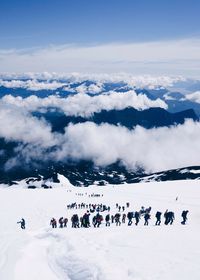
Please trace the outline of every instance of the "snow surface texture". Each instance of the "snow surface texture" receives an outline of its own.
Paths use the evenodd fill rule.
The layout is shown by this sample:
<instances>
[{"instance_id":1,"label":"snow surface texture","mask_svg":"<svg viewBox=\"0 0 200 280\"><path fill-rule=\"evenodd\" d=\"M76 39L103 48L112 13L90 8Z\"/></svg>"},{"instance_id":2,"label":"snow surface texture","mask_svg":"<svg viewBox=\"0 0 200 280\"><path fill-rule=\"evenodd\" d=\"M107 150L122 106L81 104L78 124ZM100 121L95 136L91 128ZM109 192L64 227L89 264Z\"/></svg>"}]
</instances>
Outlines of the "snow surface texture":
<instances>
[{"instance_id":1,"label":"snow surface texture","mask_svg":"<svg viewBox=\"0 0 200 280\"><path fill-rule=\"evenodd\" d=\"M58 279L87 280L119 280L123 279L150 280L178 280L200 280L200 274L199 264L200 254L199 234L200 230L199 220L200 216L200 181L183 181L154 183L143 183L130 185L81 188L75 188L69 185L65 187L50 189L38 189L32 190L13 187L0 189L0 280L36 280L43 279L54 280ZM58 218L65 215L70 220L73 213L84 214L85 210L67 210L66 205L73 202L102 203L111 206L111 214L116 212L115 204L125 205L129 201L131 206L124 211L139 210L141 206L147 207L152 206L150 225L145 227L142 217L138 226L133 225L128 228L127 223L119 227L114 224L109 227L105 227L105 220L99 228L71 228L71 221L66 228L51 229L49 223L52 217ZM161 226L155 226L155 212L159 210L163 212L167 209L175 211L175 223L171 226L163 225L163 219ZM181 211L189 209L187 225L181 225ZM26 230L21 230L18 222L23 216L28 224ZM94 193L98 193L101 197L90 197ZM107 215L107 211L102 214Z\"/></svg>"}]
</instances>

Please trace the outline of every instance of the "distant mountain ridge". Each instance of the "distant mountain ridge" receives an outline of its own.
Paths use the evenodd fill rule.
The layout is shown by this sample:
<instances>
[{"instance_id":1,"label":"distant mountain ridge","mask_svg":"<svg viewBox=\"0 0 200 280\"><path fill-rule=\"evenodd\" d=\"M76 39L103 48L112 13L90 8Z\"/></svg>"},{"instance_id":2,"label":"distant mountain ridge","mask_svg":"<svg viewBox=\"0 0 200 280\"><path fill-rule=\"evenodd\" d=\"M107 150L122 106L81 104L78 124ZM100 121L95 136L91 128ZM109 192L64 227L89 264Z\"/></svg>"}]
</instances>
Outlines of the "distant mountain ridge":
<instances>
[{"instance_id":1,"label":"distant mountain ridge","mask_svg":"<svg viewBox=\"0 0 200 280\"><path fill-rule=\"evenodd\" d=\"M137 125L141 126L148 129L155 127L171 126L177 124L183 124L186 119L192 119L194 122L199 120L193 109L190 109L176 113L170 113L164 109L160 108L151 108L144 110L140 111L130 107L122 110L111 110L109 111L103 110L89 117L71 116L67 116L59 112L36 113L35 115L40 117L44 117L52 126L53 131L64 132L64 128L71 123L75 124L82 123L89 121L99 125L99 124L106 123L113 125L119 125L127 127L129 129L133 129Z\"/></svg>"},{"instance_id":2,"label":"distant mountain ridge","mask_svg":"<svg viewBox=\"0 0 200 280\"><path fill-rule=\"evenodd\" d=\"M0 98L10 94L15 97L20 96L23 98L26 98L32 95L36 96L40 98L44 98L55 95L60 97L65 98L71 95L74 95L80 92L80 87L82 87L85 93L91 96L96 95L106 94L113 91L116 92L125 92L133 90L138 94L142 94L146 96L151 100L155 101L158 98L165 102L168 106L168 112L174 113L190 109L193 109L198 116L200 116L200 103L187 99L185 94L191 93L200 90L200 81L193 81L180 83L176 83L172 86L167 87L159 86L155 86L155 88L147 87L140 87L132 85L124 81L118 82L101 82L99 87L98 82L91 80L73 81L75 82L64 80L55 79L51 80L32 79L22 79L15 82L24 82L37 82L37 87L36 85L34 89L34 83L32 87L30 85L26 88L21 85L21 87L18 85L12 87L12 83L6 86L7 85L0 84ZM98 92L93 92L89 86L98 86ZM48 84L58 83L57 87L48 87ZM11 82L16 80L5 80L7 82ZM38 86L41 82L43 86ZM46 89L45 86L46 82L47 84Z\"/></svg>"},{"instance_id":3,"label":"distant mountain ridge","mask_svg":"<svg viewBox=\"0 0 200 280\"><path fill-rule=\"evenodd\" d=\"M156 181L160 182L163 181L186 180L200 180L200 166L193 166L182 168L175 169L149 174L144 173L139 170L134 172L132 171L128 171L123 167L118 164L114 164L105 168L92 168L92 164L84 162L86 163L81 163L81 168L77 166L73 165L63 168L57 168L53 170L47 169L43 170L41 174L37 174L34 172L33 176L21 178L17 180L13 178L13 181L0 180L0 184L6 184L11 185L20 186L22 180L24 186L31 189L40 187L45 188L50 188L55 185L60 183L59 177L61 173L73 186L81 186L86 187L90 185L96 185L119 184L130 183L151 182Z\"/></svg>"}]
</instances>

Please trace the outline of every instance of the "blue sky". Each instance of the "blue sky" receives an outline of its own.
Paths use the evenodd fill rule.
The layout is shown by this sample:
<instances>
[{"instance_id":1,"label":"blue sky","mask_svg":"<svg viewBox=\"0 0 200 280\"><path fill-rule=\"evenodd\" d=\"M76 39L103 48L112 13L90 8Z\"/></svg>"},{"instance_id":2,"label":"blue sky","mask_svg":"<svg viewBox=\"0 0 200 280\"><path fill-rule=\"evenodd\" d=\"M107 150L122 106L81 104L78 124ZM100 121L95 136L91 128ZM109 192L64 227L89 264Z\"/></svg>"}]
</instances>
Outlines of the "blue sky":
<instances>
[{"instance_id":1,"label":"blue sky","mask_svg":"<svg viewBox=\"0 0 200 280\"><path fill-rule=\"evenodd\" d=\"M0 0L0 60L5 59L7 53L3 55L4 51L9 52L14 49L17 53L23 50L33 55L33 52L45 50L57 46L55 48L72 45L80 49L85 47L102 46L113 44L126 45L145 43L154 42L164 42L186 40L192 41L200 39L200 19L199 15L200 9L200 0L109 0L28 0ZM115 65L124 62L122 53L119 50L119 59L112 60ZM160 58L159 62L166 63L166 57ZM70 65L69 70L75 71L77 66L71 67ZM36 70L31 63L29 71ZM167 57L168 61L174 60L174 54L171 59ZM196 74L196 65L192 67ZM130 60L132 64L135 60L133 57ZM59 65L56 65L56 71L59 70ZM98 69L106 72L106 65L104 69ZM158 61L153 57L152 62ZM47 67L40 70L48 70L48 65ZM107 58L102 56L104 62ZM123 66L121 71L126 71ZM24 69L28 70L28 64ZM197 59L192 57L186 59ZM1 66L0 71L4 71ZM112 67L109 67L109 73Z\"/></svg>"},{"instance_id":2,"label":"blue sky","mask_svg":"<svg viewBox=\"0 0 200 280\"><path fill-rule=\"evenodd\" d=\"M199 15L200 9L200 1L196 0L169 0L165 1L159 0L57 0L59 1L51 0L0 0L0 40L1 48L10 48L44 46L51 44L82 43L87 44L111 42L129 42L170 39L196 36L200 36L200 19Z\"/></svg>"}]
</instances>

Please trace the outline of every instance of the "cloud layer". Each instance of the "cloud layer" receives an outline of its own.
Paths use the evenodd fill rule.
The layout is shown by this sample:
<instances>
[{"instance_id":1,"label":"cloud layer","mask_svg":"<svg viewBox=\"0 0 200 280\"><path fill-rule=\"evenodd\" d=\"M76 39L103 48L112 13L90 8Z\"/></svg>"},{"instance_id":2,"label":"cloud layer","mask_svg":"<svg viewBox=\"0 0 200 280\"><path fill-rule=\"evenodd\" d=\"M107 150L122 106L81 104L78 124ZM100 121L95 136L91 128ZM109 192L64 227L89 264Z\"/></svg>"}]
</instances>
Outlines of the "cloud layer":
<instances>
[{"instance_id":1,"label":"cloud layer","mask_svg":"<svg viewBox=\"0 0 200 280\"><path fill-rule=\"evenodd\" d=\"M172 75L199 76L200 60L200 55L199 51L200 45L200 40L195 38L186 39L163 41L132 43L114 43L102 45L71 45L51 46L44 48L21 50L0 50L0 71L7 72L15 71L17 72L21 71L25 72L29 71L38 72L48 71L69 72L109 73L120 72L127 72L139 75L143 74L166 75Z\"/></svg>"},{"instance_id":2,"label":"cloud layer","mask_svg":"<svg viewBox=\"0 0 200 280\"><path fill-rule=\"evenodd\" d=\"M32 91L47 90L55 90L64 85L63 83L56 81L49 82L47 81L38 81L34 79L25 81L21 80L17 80L11 79L13 80L0 80L0 86L2 86L8 88L20 88L27 89Z\"/></svg>"},{"instance_id":3,"label":"cloud layer","mask_svg":"<svg viewBox=\"0 0 200 280\"><path fill-rule=\"evenodd\" d=\"M197 92L194 92L190 94L185 95L185 99L187 99L194 102L200 103L200 91L195 91Z\"/></svg>"},{"instance_id":4,"label":"cloud layer","mask_svg":"<svg viewBox=\"0 0 200 280\"><path fill-rule=\"evenodd\" d=\"M26 110L20 109L16 109L16 106L11 105L7 106L4 104L0 104L0 137L4 138L9 141L14 141L26 143L30 143L41 146L41 147L46 148L51 147L57 144L54 134L51 133L51 127L48 123L43 120L38 119L29 114Z\"/></svg>"},{"instance_id":5,"label":"cloud layer","mask_svg":"<svg viewBox=\"0 0 200 280\"><path fill-rule=\"evenodd\" d=\"M119 110L130 107L140 110L146 109L152 107L160 107L166 109L168 105L163 101L161 99L151 100L144 94L138 94L137 96L136 91L132 90L125 92L109 92L104 94L91 96L87 94L83 93L76 94L65 98L61 98L57 96L53 95L45 98L40 98L33 95L26 98L19 97L15 97L11 95L7 95L2 98L2 103L6 105L12 105L18 108L22 108L28 111L36 111L40 109L56 108L62 112L67 115L81 116L86 117L91 115L95 112L99 112L102 110L110 110L114 109Z\"/></svg>"},{"instance_id":6,"label":"cloud layer","mask_svg":"<svg viewBox=\"0 0 200 280\"><path fill-rule=\"evenodd\" d=\"M152 172L192 165L200 165L199 155L200 149L199 143L200 135L200 124L188 121L183 125L175 126L168 128L160 128L148 130L141 127L136 127L136 129L131 131L123 127L118 127L106 124L98 126L90 122L83 124L71 125L66 128L66 131L64 136L65 140L60 151L56 151L56 158L60 160L67 156L77 159L88 159L92 160L98 165L107 165L113 163L118 160L121 160L126 167L132 169L141 166L148 172ZM191 144L191 139L193 140Z\"/></svg>"},{"instance_id":7,"label":"cloud layer","mask_svg":"<svg viewBox=\"0 0 200 280\"><path fill-rule=\"evenodd\" d=\"M26 111L14 106L0 106L0 136L9 141L16 141L20 143L15 150L17 156L10 159L6 164L5 168L8 169L17 165L32 164L36 161L40 160L41 162L51 160L55 162L64 162L70 159L79 160L83 159L87 160L91 160L97 165L104 166L115 162L119 160L128 168L133 170L139 166L144 168L148 172L152 172L181 167L200 164L199 156L200 150L199 142L200 136L200 122L196 123L192 121L188 121L184 124L167 128L147 129L138 126L135 130L129 130L123 127L106 124L98 125L90 122L73 125L72 124L65 128L65 134L53 133L49 124L42 120L32 116ZM2 150L0 156L4 155Z\"/></svg>"},{"instance_id":8,"label":"cloud layer","mask_svg":"<svg viewBox=\"0 0 200 280\"><path fill-rule=\"evenodd\" d=\"M0 73L0 86L3 86L7 88L22 88L34 91L43 90L43 89L50 90L55 90L61 87L64 87L64 90L76 92L89 92L94 94L103 91L103 83L124 83L133 88L141 88L154 89L162 87L168 87L173 86L176 82L185 81L187 80L181 76L161 76L143 75L137 76L130 74L125 73L111 74L83 74L77 73L67 74L65 73L61 74L48 72L38 73L24 73L20 74L12 73ZM93 83L88 86L84 82L86 81L92 81ZM83 83L80 86L74 87L74 83Z\"/></svg>"},{"instance_id":9,"label":"cloud layer","mask_svg":"<svg viewBox=\"0 0 200 280\"><path fill-rule=\"evenodd\" d=\"M18 165L29 164L33 164L38 161L43 162L51 161L58 162L65 162L70 159L77 160L91 160L97 165L104 166L119 161L129 169L134 170L139 166L143 168L148 172L153 172L193 165L200 165L199 155L200 149L199 141L200 137L200 122L187 121L182 125L162 128L146 129L138 126L133 130L129 130L124 127L111 125L107 124L97 125L91 122L82 123L65 127L65 131L63 134L52 132L51 124L43 119L39 119L31 114L34 112L55 108L63 112L67 115L82 116L89 116L96 112L103 110L120 109L131 107L141 110L151 107L158 107L167 108L166 103L159 99L151 100L144 94L138 94L133 90L122 92L109 91L99 95L98 93L103 90L105 80L123 81L120 75L113 78L113 76L98 76L93 84L88 85L84 83L75 88L75 95L70 95L66 98L62 98L56 95L52 95L44 98L40 98L35 95L24 98L7 95L0 99L0 138L4 138L7 141L14 141L18 143L15 149L15 156L7 161L4 169L9 169ZM20 80L2 81L6 87L31 88L35 90L47 88L55 90L61 86L67 87L71 89L72 82L85 80L85 76L75 75L57 82L53 78L57 74L45 74L50 80L39 81L35 76L33 80ZM150 76L137 80L137 85L145 84L154 89L163 85L169 85L182 79L172 79L168 77L164 77L155 79ZM185 95L185 98L199 102L199 92L195 92L189 95ZM130 76L126 78L130 85L136 86L136 78ZM5 151L1 148L0 153L0 157L4 156ZM92 95L85 94L90 89Z\"/></svg>"}]
</instances>

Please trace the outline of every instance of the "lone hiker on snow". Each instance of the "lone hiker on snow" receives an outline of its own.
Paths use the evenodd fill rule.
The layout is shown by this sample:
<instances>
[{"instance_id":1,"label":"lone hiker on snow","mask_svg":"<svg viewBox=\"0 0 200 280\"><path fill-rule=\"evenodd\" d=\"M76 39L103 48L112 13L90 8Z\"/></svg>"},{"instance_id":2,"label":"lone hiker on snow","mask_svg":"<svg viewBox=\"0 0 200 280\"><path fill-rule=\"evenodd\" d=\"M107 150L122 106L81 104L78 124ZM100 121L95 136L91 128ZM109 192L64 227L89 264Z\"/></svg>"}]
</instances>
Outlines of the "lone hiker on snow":
<instances>
[{"instance_id":1,"label":"lone hiker on snow","mask_svg":"<svg viewBox=\"0 0 200 280\"><path fill-rule=\"evenodd\" d=\"M21 220L22 221L16 222L19 223L21 224L21 229L25 229L25 221L23 217Z\"/></svg>"},{"instance_id":2,"label":"lone hiker on snow","mask_svg":"<svg viewBox=\"0 0 200 280\"><path fill-rule=\"evenodd\" d=\"M189 211L187 210L185 210L183 211L181 217L182 215L183 221L180 223L184 225L186 224L187 216L187 215Z\"/></svg>"}]
</instances>

